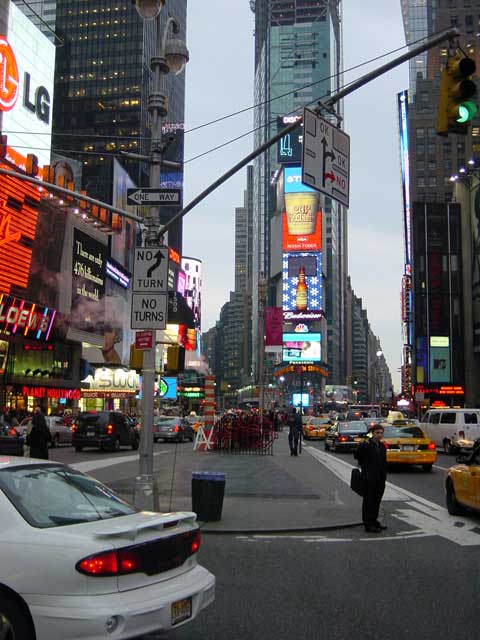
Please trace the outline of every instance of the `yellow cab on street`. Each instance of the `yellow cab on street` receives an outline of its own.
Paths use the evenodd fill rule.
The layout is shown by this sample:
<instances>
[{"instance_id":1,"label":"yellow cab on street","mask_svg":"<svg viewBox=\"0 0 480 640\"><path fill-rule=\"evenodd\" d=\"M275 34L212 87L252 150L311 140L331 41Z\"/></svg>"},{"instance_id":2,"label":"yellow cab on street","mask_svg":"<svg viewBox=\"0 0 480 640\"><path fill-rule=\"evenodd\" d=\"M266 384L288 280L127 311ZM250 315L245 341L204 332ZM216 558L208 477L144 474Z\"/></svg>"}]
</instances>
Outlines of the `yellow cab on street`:
<instances>
[{"instance_id":1,"label":"yellow cab on street","mask_svg":"<svg viewBox=\"0 0 480 640\"><path fill-rule=\"evenodd\" d=\"M381 423L384 429L384 441L387 451L387 464L392 465L396 464L403 465L420 465L425 472L430 472L437 459L437 453L435 443L431 441L417 424L411 423L399 412L391 412L386 421Z\"/></svg>"},{"instance_id":2,"label":"yellow cab on street","mask_svg":"<svg viewBox=\"0 0 480 640\"><path fill-rule=\"evenodd\" d=\"M457 457L457 464L449 468L445 481L446 501L448 512L452 515L462 515L467 510L475 510L480 512L480 442L477 441L472 452Z\"/></svg>"},{"instance_id":3,"label":"yellow cab on street","mask_svg":"<svg viewBox=\"0 0 480 640\"><path fill-rule=\"evenodd\" d=\"M304 418L303 429L303 436L305 440L316 439L324 439L326 430L334 423L329 417L323 416L307 416Z\"/></svg>"}]
</instances>

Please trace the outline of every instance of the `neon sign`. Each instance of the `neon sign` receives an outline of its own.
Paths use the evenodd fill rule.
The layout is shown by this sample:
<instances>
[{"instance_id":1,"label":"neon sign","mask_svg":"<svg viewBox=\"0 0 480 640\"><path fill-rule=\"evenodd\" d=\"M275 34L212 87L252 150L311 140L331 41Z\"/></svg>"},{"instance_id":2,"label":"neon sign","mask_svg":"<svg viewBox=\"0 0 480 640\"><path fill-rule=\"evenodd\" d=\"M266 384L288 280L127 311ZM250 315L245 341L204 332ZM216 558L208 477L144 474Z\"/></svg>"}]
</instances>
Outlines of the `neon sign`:
<instances>
[{"instance_id":1,"label":"neon sign","mask_svg":"<svg viewBox=\"0 0 480 640\"><path fill-rule=\"evenodd\" d=\"M58 388L42 387L44 386L35 387L23 386L22 391L23 395L38 398L49 398L58 399L62 398L76 400L81 399L81 393L79 389Z\"/></svg>"},{"instance_id":2,"label":"neon sign","mask_svg":"<svg viewBox=\"0 0 480 640\"><path fill-rule=\"evenodd\" d=\"M46 307L38 306L31 302L9 296L4 294L0 294L0 333L4 333L37 339L48 340L56 314L56 310Z\"/></svg>"},{"instance_id":3,"label":"neon sign","mask_svg":"<svg viewBox=\"0 0 480 640\"><path fill-rule=\"evenodd\" d=\"M12 48L7 40L4 36L0 36L0 111L10 111L15 105L17 100L19 88L19 74L16 59Z\"/></svg>"}]
</instances>

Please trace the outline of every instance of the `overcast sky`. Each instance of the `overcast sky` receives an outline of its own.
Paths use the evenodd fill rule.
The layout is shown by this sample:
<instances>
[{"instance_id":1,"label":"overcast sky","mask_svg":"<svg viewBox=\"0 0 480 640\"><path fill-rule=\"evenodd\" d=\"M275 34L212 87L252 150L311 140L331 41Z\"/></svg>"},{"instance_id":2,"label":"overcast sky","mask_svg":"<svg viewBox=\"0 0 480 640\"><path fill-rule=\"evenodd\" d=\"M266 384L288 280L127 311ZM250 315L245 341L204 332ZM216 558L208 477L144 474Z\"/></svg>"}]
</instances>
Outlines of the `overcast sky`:
<instances>
[{"instance_id":1,"label":"overcast sky","mask_svg":"<svg viewBox=\"0 0 480 640\"><path fill-rule=\"evenodd\" d=\"M345 130L351 137L351 205L349 211L349 270L356 295L362 298L373 332L379 336L397 391L401 358L400 291L403 268L403 247L400 172L396 104L396 94L408 86L408 68L405 64L345 98ZM253 104L253 79L254 17L247 0L212 0L207 4L198 0L189 0L187 34L190 57L186 73L186 131ZM234 284L234 207L242 206L246 177L243 169L188 214L184 224L184 254L201 258L203 266L202 331L215 325L221 307L228 299ZM346 69L404 45L404 37L399 0L343 0L344 63ZM189 201L253 149L252 135L196 160L188 161L203 152L251 130L253 126L253 114L251 109L244 114L185 135L185 203ZM347 82L391 58L387 58L346 75Z\"/></svg>"}]
</instances>

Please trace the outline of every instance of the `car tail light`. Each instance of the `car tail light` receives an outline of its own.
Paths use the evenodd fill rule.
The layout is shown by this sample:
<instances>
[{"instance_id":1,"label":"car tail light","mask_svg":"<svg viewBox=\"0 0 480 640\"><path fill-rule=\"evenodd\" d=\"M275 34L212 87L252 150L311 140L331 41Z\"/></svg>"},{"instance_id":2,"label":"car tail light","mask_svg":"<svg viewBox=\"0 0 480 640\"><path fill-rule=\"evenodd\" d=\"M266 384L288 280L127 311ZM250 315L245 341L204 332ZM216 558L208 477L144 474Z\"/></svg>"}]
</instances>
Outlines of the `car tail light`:
<instances>
[{"instance_id":1,"label":"car tail light","mask_svg":"<svg viewBox=\"0 0 480 640\"><path fill-rule=\"evenodd\" d=\"M85 558L77 563L76 568L79 572L92 576L110 576L118 574L118 560L116 552L107 552Z\"/></svg>"},{"instance_id":2,"label":"car tail light","mask_svg":"<svg viewBox=\"0 0 480 640\"><path fill-rule=\"evenodd\" d=\"M17 432L15 428L13 427L8 431L8 435L11 436L17 436Z\"/></svg>"},{"instance_id":3,"label":"car tail light","mask_svg":"<svg viewBox=\"0 0 480 640\"><path fill-rule=\"evenodd\" d=\"M435 450L436 448L436 446L434 442L429 442L427 446L427 449L430 450Z\"/></svg>"},{"instance_id":4,"label":"car tail light","mask_svg":"<svg viewBox=\"0 0 480 640\"><path fill-rule=\"evenodd\" d=\"M191 554L195 553L199 550L201 542L201 532L199 528L195 533L195 536L191 542Z\"/></svg>"},{"instance_id":5,"label":"car tail light","mask_svg":"<svg viewBox=\"0 0 480 640\"><path fill-rule=\"evenodd\" d=\"M176 434L179 430L179 426L177 424L173 429L173 430Z\"/></svg>"},{"instance_id":6,"label":"car tail light","mask_svg":"<svg viewBox=\"0 0 480 640\"><path fill-rule=\"evenodd\" d=\"M113 431L113 426L112 424L108 424L106 430L107 428L107 433L108 435L112 435Z\"/></svg>"},{"instance_id":7,"label":"car tail light","mask_svg":"<svg viewBox=\"0 0 480 640\"><path fill-rule=\"evenodd\" d=\"M120 573L124 574L133 572L137 571L141 569L141 560L139 554L134 550L127 550L129 549L118 552L119 561L119 565Z\"/></svg>"},{"instance_id":8,"label":"car tail light","mask_svg":"<svg viewBox=\"0 0 480 640\"><path fill-rule=\"evenodd\" d=\"M71 426L71 431L74 432L76 431L77 427L76 423L72 423Z\"/></svg>"},{"instance_id":9,"label":"car tail light","mask_svg":"<svg viewBox=\"0 0 480 640\"><path fill-rule=\"evenodd\" d=\"M348 439L348 437L346 436L340 436L339 439L340 442L346 442Z\"/></svg>"}]
</instances>

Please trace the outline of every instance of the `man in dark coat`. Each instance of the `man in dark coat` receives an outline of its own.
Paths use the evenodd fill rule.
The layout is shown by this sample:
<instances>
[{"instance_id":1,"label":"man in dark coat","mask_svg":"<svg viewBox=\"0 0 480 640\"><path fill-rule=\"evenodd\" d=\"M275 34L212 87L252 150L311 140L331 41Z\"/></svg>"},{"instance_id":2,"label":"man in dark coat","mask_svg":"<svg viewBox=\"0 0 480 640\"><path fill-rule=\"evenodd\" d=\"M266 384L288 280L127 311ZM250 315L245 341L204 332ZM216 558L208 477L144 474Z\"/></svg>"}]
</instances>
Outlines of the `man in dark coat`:
<instances>
[{"instance_id":1,"label":"man in dark coat","mask_svg":"<svg viewBox=\"0 0 480 640\"><path fill-rule=\"evenodd\" d=\"M291 456L298 456L298 445L302 430L302 414L293 407L289 416L288 422L289 426L289 433L288 438L291 454Z\"/></svg>"},{"instance_id":2,"label":"man in dark coat","mask_svg":"<svg viewBox=\"0 0 480 640\"><path fill-rule=\"evenodd\" d=\"M372 533L378 533L383 529L388 528L377 520L381 501L385 489L386 477L386 449L384 443L382 442L384 430L381 424L375 424L371 429L372 437L359 445L355 455L361 467L364 484L364 489L362 509L362 518L366 531Z\"/></svg>"},{"instance_id":3,"label":"man in dark coat","mask_svg":"<svg viewBox=\"0 0 480 640\"><path fill-rule=\"evenodd\" d=\"M36 406L34 412L32 419L32 428L26 439L26 443L30 448L30 457L34 458L49 459L48 446L52 439L51 433L40 407Z\"/></svg>"}]
</instances>

